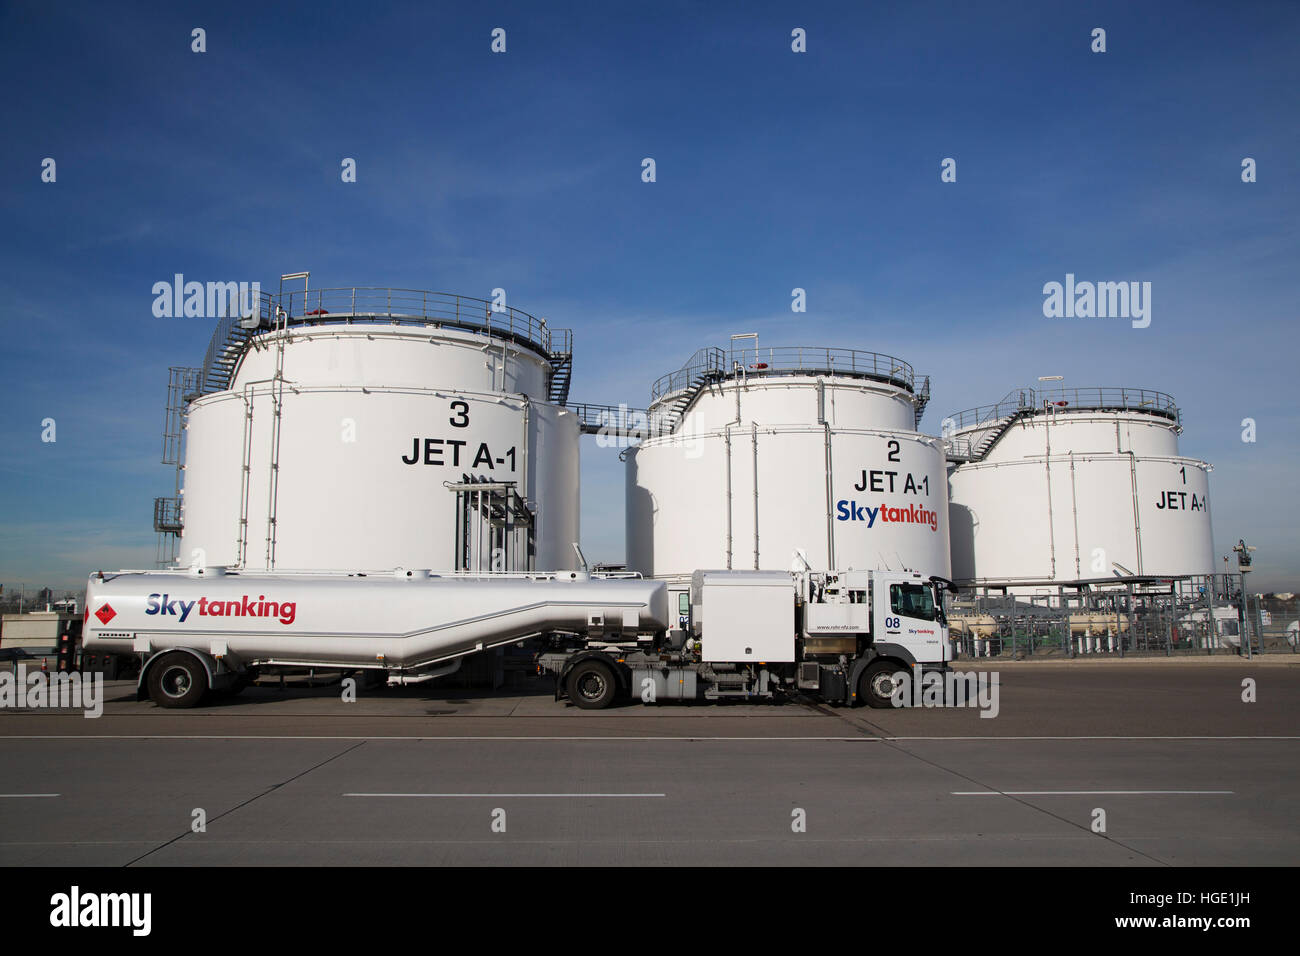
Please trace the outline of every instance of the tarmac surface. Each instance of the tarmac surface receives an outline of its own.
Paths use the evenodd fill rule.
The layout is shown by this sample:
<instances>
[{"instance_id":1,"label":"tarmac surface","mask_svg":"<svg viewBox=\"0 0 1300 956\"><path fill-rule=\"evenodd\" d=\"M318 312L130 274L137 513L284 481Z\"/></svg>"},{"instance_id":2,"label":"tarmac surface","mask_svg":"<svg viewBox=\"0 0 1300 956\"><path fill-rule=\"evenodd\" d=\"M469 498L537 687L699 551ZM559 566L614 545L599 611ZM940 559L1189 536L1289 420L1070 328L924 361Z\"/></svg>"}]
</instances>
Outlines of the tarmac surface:
<instances>
[{"instance_id":1,"label":"tarmac surface","mask_svg":"<svg viewBox=\"0 0 1300 956\"><path fill-rule=\"evenodd\" d=\"M366 692L345 704L336 687L251 687L242 697L183 712L135 701L134 682L110 682L101 718L65 711L0 709L0 865L440 865L731 864L1132 866L1295 865L1300 859L1300 659L1272 654L1252 661L1233 658L957 665L999 674L998 715L981 719L979 709L848 709L799 700L778 704L632 704L594 713L554 701L549 683L496 692L425 685ZM1255 703L1242 701L1244 679L1254 680Z\"/></svg>"}]
</instances>

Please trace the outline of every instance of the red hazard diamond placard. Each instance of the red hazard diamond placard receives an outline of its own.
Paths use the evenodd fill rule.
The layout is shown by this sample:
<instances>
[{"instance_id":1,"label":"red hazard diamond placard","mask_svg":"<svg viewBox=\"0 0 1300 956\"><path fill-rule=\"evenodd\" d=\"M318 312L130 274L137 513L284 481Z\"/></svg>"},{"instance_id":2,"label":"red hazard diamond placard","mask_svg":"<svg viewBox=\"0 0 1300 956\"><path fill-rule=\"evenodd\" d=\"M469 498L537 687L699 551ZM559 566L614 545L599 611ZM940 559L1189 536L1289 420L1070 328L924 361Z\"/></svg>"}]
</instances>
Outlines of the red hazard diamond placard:
<instances>
[{"instance_id":1,"label":"red hazard diamond placard","mask_svg":"<svg viewBox=\"0 0 1300 956\"><path fill-rule=\"evenodd\" d=\"M109 604L105 603L102 607L95 612L96 617L100 620L102 624L106 625L114 618L116 613Z\"/></svg>"}]
</instances>

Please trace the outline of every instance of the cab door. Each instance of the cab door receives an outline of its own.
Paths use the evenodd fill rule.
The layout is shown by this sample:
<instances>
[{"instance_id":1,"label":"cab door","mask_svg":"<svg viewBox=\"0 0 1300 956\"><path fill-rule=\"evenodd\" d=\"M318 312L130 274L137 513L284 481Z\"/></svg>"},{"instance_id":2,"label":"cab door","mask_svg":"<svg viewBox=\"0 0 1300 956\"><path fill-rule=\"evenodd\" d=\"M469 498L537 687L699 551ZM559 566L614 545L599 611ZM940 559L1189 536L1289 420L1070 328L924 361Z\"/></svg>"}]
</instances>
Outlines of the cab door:
<instances>
[{"instance_id":1,"label":"cab door","mask_svg":"<svg viewBox=\"0 0 1300 956\"><path fill-rule=\"evenodd\" d=\"M895 643L905 648L918 663L938 663L947 659L946 639L941 612L935 605L933 586L927 581L902 575L877 580L875 623L878 629L875 643Z\"/></svg>"},{"instance_id":2,"label":"cab door","mask_svg":"<svg viewBox=\"0 0 1300 956\"><path fill-rule=\"evenodd\" d=\"M872 597L872 623L873 627L872 638L874 644L902 643L902 622L900 616L894 611L893 590L900 582L898 578L876 575L873 580Z\"/></svg>"}]
</instances>

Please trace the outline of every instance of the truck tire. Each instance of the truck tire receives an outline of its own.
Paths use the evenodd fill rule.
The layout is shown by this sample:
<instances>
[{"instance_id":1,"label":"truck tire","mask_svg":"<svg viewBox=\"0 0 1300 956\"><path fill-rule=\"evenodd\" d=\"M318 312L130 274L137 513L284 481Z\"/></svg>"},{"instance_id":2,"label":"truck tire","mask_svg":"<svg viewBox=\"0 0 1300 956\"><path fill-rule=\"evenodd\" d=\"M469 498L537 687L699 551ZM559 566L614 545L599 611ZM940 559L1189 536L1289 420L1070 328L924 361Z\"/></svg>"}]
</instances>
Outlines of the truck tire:
<instances>
[{"instance_id":1,"label":"truck tire","mask_svg":"<svg viewBox=\"0 0 1300 956\"><path fill-rule=\"evenodd\" d=\"M165 655L150 668L148 679L149 696L157 705L167 708L186 708L196 706L208 691L208 680L206 670L201 662L190 654L177 652Z\"/></svg>"},{"instance_id":2,"label":"truck tire","mask_svg":"<svg viewBox=\"0 0 1300 956\"><path fill-rule=\"evenodd\" d=\"M569 699L578 707L584 709L601 709L609 706L616 698L618 689L616 677L610 667L598 660L587 660L574 667L567 679L567 691Z\"/></svg>"},{"instance_id":3,"label":"truck tire","mask_svg":"<svg viewBox=\"0 0 1300 956\"><path fill-rule=\"evenodd\" d=\"M892 694L896 682L894 675L901 672L906 674L906 668L899 664L889 661L879 661L869 666L862 674L859 681L858 698L872 708L881 709L893 707Z\"/></svg>"}]
</instances>

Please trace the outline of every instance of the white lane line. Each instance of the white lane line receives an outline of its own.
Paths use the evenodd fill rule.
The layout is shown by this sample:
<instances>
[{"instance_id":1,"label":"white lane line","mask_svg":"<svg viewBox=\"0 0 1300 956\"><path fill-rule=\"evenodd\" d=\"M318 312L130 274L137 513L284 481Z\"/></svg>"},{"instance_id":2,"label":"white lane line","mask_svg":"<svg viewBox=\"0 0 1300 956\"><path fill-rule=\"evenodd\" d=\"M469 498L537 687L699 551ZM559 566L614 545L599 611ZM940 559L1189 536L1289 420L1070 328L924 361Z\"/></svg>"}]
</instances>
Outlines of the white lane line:
<instances>
[{"instance_id":1,"label":"white lane line","mask_svg":"<svg viewBox=\"0 0 1300 956\"><path fill-rule=\"evenodd\" d=\"M31 793L29 794L17 793L11 794L0 794L0 798L36 798L57 797L61 794L55 793Z\"/></svg>"},{"instance_id":2,"label":"white lane line","mask_svg":"<svg viewBox=\"0 0 1300 956\"><path fill-rule=\"evenodd\" d=\"M180 735L154 734L147 735L0 735L0 743L9 740L279 740L296 741L453 741L474 742L497 741L540 741L553 742L568 741L601 742L657 741L676 742L729 741L778 742L782 741L857 742L881 742L883 738L855 736L816 736L768 737L736 736L529 736L397 736L371 735L334 736L326 735Z\"/></svg>"},{"instance_id":3,"label":"white lane line","mask_svg":"<svg viewBox=\"0 0 1300 956\"><path fill-rule=\"evenodd\" d=\"M663 793L343 793L344 797L408 797L431 798L661 798L667 795Z\"/></svg>"},{"instance_id":4,"label":"white lane line","mask_svg":"<svg viewBox=\"0 0 1300 956\"><path fill-rule=\"evenodd\" d=\"M569 741L654 742L744 741L763 742L809 741L820 742L943 741L976 741L983 742L1018 741L1298 741L1300 735L1218 736L1214 735L1156 736L1151 735L1129 736L901 736L879 737L853 736L792 736L770 737L740 736L474 736L459 735L439 736L368 735L244 735L227 734L199 735L157 734L113 735L0 735L0 743L9 740L194 740L385 741L524 741L557 742Z\"/></svg>"},{"instance_id":5,"label":"white lane line","mask_svg":"<svg viewBox=\"0 0 1300 956\"><path fill-rule=\"evenodd\" d=\"M1111 736L1022 736L1004 735L1002 736L897 736L882 738L893 741L938 741L961 740L986 741L1115 741L1143 741L1147 740L1168 741L1182 741L1223 740L1228 741L1251 740L1300 740L1300 736L1292 735L1171 735L1165 736L1149 735Z\"/></svg>"},{"instance_id":6,"label":"white lane line","mask_svg":"<svg viewBox=\"0 0 1300 956\"><path fill-rule=\"evenodd\" d=\"M1050 791L975 791L951 792L951 795L964 796L993 796L997 795L1010 796L1078 795L1233 795L1235 791L1226 791L1208 790L1204 791L1186 790L1072 790Z\"/></svg>"}]
</instances>

